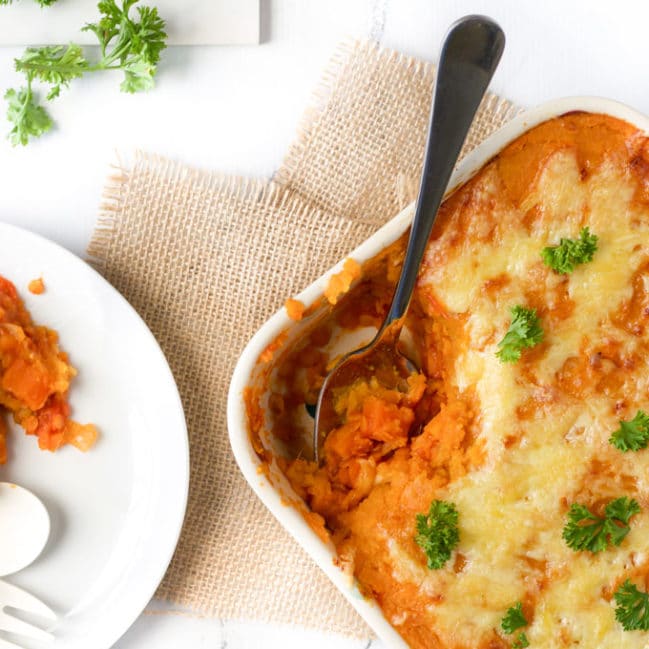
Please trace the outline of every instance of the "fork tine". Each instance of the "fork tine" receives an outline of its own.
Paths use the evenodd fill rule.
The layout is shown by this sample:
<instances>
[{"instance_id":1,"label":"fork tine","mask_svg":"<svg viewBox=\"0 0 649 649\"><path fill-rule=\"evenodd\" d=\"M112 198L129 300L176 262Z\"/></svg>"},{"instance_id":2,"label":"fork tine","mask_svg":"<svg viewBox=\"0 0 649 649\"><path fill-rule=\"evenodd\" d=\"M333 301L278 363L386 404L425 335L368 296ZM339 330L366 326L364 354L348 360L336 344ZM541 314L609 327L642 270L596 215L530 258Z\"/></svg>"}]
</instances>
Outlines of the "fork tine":
<instances>
[{"instance_id":1,"label":"fork tine","mask_svg":"<svg viewBox=\"0 0 649 649\"><path fill-rule=\"evenodd\" d=\"M57 619L57 615L47 606L37 598L24 590L7 582L0 580L0 602L3 607L9 606L53 621Z\"/></svg>"},{"instance_id":2,"label":"fork tine","mask_svg":"<svg viewBox=\"0 0 649 649\"><path fill-rule=\"evenodd\" d=\"M52 641L55 637L50 633L10 615L4 612L0 612L0 630L11 633L24 636L42 641Z\"/></svg>"},{"instance_id":3,"label":"fork tine","mask_svg":"<svg viewBox=\"0 0 649 649\"><path fill-rule=\"evenodd\" d=\"M16 644L2 638L0 638L0 649L25 649Z\"/></svg>"}]
</instances>

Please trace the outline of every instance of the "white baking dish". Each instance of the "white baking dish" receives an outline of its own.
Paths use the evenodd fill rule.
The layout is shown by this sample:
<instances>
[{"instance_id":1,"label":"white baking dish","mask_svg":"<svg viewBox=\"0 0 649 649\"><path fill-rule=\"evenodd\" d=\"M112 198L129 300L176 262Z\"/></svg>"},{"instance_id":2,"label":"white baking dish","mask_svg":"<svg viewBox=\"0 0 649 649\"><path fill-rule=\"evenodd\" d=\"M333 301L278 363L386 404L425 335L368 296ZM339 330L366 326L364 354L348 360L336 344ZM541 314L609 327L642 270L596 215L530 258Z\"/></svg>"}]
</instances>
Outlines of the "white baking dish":
<instances>
[{"instance_id":1,"label":"white baking dish","mask_svg":"<svg viewBox=\"0 0 649 649\"><path fill-rule=\"evenodd\" d=\"M282 494L297 497L277 467L272 467L269 474L259 470L261 463L250 442L243 393L244 389L261 379L257 362L260 354L283 330L288 331L288 344L299 335L305 323L291 321L282 307L257 332L243 352L233 374L228 399L228 424L231 446L240 468L252 488L265 505L329 577L350 603L388 646L402 648L408 646L383 616L380 608L373 602L363 598L353 581L334 563L335 549L324 544L294 507L287 506ZM467 180L510 142L532 127L551 118L573 111L604 113L624 120L649 133L649 118L626 106L607 99L587 97L575 97L550 101L520 115L490 137L463 160L452 176L449 187L455 188ZM361 263L371 258L401 235L409 225L413 214L413 205L410 205L349 255ZM331 275L341 271L342 261L295 297L308 306L321 297Z\"/></svg>"}]
</instances>

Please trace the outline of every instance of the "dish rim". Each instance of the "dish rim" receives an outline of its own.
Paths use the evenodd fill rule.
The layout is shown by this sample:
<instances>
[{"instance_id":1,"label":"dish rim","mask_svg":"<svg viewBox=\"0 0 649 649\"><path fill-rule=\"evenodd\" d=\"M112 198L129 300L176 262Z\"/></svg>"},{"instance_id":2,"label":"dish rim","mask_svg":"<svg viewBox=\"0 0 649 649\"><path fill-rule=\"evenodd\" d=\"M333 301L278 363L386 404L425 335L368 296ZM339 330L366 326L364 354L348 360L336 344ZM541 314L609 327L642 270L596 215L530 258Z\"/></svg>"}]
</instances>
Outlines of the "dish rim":
<instances>
[{"instance_id":1,"label":"dish rim","mask_svg":"<svg viewBox=\"0 0 649 649\"><path fill-rule=\"evenodd\" d=\"M332 553L309 526L295 507L286 504L281 495L260 470L262 463L252 447L248 431L243 391L251 383L259 355L281 332L297 324L288 317L283 306L258 329L241 354L233 373L228 394L227 421L231 447L240 470L259 499L324 572L364 620L387 646L397 649L407 649L408 645L384 616L379 606L372 600L363 597L357 587L343 571L334 564ZM645 133L649 133L649 117L625 104L610 99L593 96L575 96L550 100L519 114L483 141L457 165L450 179L447 195L467 181L512 141L542 122L572 112L602 113L628 122ZM362 264L398 238L409 225L414 211L414 201L347 255ZM308 306L322 296L330 277L342 270L343 259L294 297Z\"/></svg>"}]
</instances>

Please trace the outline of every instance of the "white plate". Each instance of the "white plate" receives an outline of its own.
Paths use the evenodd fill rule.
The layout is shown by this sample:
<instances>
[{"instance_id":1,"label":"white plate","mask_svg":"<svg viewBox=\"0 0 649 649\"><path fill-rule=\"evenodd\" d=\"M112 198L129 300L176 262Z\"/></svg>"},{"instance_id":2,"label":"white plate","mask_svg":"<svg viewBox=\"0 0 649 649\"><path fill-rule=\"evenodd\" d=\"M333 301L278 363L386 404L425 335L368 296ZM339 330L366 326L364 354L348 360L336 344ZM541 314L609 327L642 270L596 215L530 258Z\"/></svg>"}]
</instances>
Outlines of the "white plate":
<instances>
[{"instance_id":1,"label":"white plate","mask_svg":"<svg viewBox=\"0 0 649 649\"><path fill-rule=\"evenodd\" d=\"M254 336L243 352L233 374L228 397L228 425L231 445L236 459L243 474L257 495L278 520L315 561L363 618L389 647L407 649L406 643L385 618L377 605L362 596L356 584L334 561L336 555L333 545L325 545L308 525L296 509L285 505L287 492L293 498L299 498L276 466L271 466L270 473L260 470L261 462L250 442L243 391L248 385L263 384L264 378L257 361L262 351L282 332L288 333L288 344L299 337L301 328L307 324L308 320L297 323L289 319L283 307L271 317ZM611 100L593 97L573 97L550 101L518 116L486 140L462 160L455 170L449 183L449 188L454 188L466 181L512 140L539 123L570 111L580 111L605 113L629 122L649 134L649 119L631 108ZM348 255L362 263L371 258L399 237L410 224L414 211L413 203ZM295 297L308 306L322 296L331 276L342 269L343 260ZM281 452L278 447L271 450Z\"/></svg>"},{"instance_id":2,"label":"white plate","mask_svg":"<svg viewBox=\"0 0 649 649\"><path fill-rule=\"evenodd\" d=\"M0 471L0 480L16 482L37 494L47 506L52 522L51 536L40 559L23 571L6 579L28 590L54 609L61 617L53 629L56 639L51 649L107 649L123 634L150 600L168 565L179 536L186 505L189 469L187 434L182 407L175 383L162 352L149 330L126 300L88 265L64 249L31 233L0 223L0 274L13 281L35 320L59 331L61 348L69 353L73 365L80 371L71 388L72 417L78 421L95 423L101 433L97 445L85 454L70 446L53 453L39 451L35 437L28 437L16 426L8 437L9 461ZM47 290L41 296L32 295L26 290L30 280L43 276ZM39 646L20 640L25 647Z\"/></svg>"}]
</instances>

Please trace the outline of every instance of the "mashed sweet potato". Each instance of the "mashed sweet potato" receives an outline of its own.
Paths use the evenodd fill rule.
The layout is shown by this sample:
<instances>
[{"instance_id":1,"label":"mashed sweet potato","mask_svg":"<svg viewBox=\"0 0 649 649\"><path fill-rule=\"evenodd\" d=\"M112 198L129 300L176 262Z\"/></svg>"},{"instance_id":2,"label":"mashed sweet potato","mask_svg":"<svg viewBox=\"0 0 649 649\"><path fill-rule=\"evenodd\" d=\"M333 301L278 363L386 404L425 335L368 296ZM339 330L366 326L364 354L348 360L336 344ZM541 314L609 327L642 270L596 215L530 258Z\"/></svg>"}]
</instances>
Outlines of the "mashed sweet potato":
<instances>
[{"instance_id":1,"label":"mashed sweet potato","mask_svg":"<svg viewBox=\"0 0 649 649\"><path fill-rule=\"evenodd\" d=\"M17 292L13 283L0 275L0 410L5 410L28 434L37 436L40 449L54 451L61 446L69 443L84 451L93 445L97 437L96 429L92 424L82 425L70 419L70 406L67 399L68 389L76 371L69 362L67 354L59 349L57 333L47 327L35 324ZM0 464L7 461L6 437L6 423L0 418Z\"/></svg>"},{"instance_id":2,"label":"mashed sweet potato","mask_svg":"<svg viewBox=\"0 0 649 649\"><path fill-rule=\"evenodd\" d=\"M330 304L335 305L342 295L348 291L354 281L360 277L361 273L361 267L359 263L351 258L347 258L344 263L343 268L339 273L335 274L331 277L325 290L324 294Z\"/></svg>"}]
</instances>

